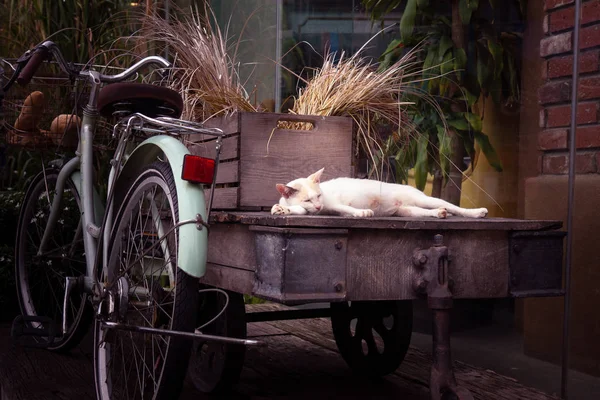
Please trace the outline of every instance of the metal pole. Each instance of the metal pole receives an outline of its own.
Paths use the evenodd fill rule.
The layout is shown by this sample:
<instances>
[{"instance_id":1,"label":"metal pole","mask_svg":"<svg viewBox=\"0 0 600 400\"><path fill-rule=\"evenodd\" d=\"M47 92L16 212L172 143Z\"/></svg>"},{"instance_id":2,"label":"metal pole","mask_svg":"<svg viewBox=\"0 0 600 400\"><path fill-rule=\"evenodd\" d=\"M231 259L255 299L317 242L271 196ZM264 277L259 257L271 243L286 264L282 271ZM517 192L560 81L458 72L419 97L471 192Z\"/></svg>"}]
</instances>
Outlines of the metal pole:
<instances>
[{"instance_id":1,"label":"metal pole","mask_svg":"<svg viewBox=\"0 0 600 400\"><path fill-rule=\"evenodd\" d=\"M165 19L167 23L170 23L170 1L172 0L165 0ZM170 45L166 44L164 50L164 58L168 60L170 51L169 50L169 46Z\"/></svg>"},{"instance_id":2,"label":"metal pole","mask_svg":"<svg viewBox=\"0 0 600 400\"><path fill-rule=\"evenodd\" d=\"M565 277L565 296L564 301L563 324L562 363L561 380L561 398L568 399L569 346L570 315L571 301L571 273L573 222L573 208L574 190L575 170L577 113L578 96L579 60L579 40L580 20L581 0L575 0L575 15L572 48L573 46L573 75L571 95L571 121L568 141L569 153L568 190L567 235Z\"/></svg>"},{"instance_id":3,"label":"metal pole","mask_svg":"<svg viewBox=\"0 0 600 400\"><path fill-rule=\"evenodd\" d=\"M277 61L275 67L275 107L274 112L281 112L280 109L282 101L281 94L281 63L283 62L282 57L282 38L283 20L282 22L283 14L283 4L282 0L277 0L276 7L276 53L275 60Z\"/></svg>"}]
</instances>

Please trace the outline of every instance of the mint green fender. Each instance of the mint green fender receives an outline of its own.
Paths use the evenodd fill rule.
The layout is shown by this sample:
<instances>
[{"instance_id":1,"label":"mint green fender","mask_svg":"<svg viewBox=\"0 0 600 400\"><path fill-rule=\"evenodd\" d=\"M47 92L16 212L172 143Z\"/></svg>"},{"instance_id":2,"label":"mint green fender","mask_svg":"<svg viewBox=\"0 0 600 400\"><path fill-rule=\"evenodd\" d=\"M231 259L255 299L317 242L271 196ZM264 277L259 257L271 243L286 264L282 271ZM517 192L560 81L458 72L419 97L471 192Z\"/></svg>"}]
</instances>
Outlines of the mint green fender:
<instances>
[{"instance_id":1,"label":"mint green fender","mask_svg":"<svg viewBox=\"0 0 600 400\"><path fill-rule=\"evenodd\" d=\"M169 163L173 174L177 192L179 221L196 219L196 214L201 214L203 220L207 221L205 199L203 186L199 184L193 184L181 179L184 155L191 152L178 140L172 137L164 135L157 135L147 139L137 146L127 159L119 176L115 189L117 195L129 189L126 185L130 178L137 176L144 167L160 158ZM188 223L179 227L178 267L191 276L199 278L205 274L207 254L208 233L206 228L198 230L195 223Z\"/></svg>"}]
</instances>

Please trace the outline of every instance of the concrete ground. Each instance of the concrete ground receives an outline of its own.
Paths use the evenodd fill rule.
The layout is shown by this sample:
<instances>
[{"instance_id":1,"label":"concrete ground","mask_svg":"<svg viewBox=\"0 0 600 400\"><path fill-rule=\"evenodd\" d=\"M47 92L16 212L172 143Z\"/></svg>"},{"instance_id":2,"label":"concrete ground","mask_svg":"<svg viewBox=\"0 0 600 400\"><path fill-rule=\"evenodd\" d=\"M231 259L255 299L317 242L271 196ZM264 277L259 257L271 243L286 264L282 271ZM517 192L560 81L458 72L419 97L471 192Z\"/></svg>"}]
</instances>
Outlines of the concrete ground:
<instances>
[{"instance_id":1,"label":"concrete ground","mask_svg":"<svg viewBox=\"0 0 600 400\"><path fill-rule=\"evenodd\" d=\"M561 366L523 355L523 338L514 328L514 319L512 313L501 306L495 308L494 317L489 321L478 326L460 327L453 332L451 341L453 358L474 366L492 370L498 373L515 379L524 385L535 388L560 397L561 373ZM595 400L600 399L600 377L595 377L572 370L569 373L568 400ZM428 321L419 321L419 316L424 315L424 310L416 305L415 328L412 338L411 346L430 352L432 344L430 332L425 325Z\"/></svg>"}]
</instances>

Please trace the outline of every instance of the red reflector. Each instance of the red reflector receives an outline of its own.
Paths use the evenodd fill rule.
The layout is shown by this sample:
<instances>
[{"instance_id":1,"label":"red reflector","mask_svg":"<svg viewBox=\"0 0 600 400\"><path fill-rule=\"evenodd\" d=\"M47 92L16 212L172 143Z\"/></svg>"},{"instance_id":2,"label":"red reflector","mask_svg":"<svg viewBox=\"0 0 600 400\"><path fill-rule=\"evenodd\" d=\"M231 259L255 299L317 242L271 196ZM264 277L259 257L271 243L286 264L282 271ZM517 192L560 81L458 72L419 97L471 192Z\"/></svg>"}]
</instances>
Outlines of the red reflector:
<instances>
[{"instance_id":1,"label":"red reflector","mask_svg":"<svg viewBox=\"0 0 600 400\"><path fill-rule=\"evenodd\" d=\"M194 183L211 184L212 185L215 167L215 161L212 159L204 158L196 155L186 154L183 161L182 176L181 178L186 181Z\"/></svg>"}]
</instances>

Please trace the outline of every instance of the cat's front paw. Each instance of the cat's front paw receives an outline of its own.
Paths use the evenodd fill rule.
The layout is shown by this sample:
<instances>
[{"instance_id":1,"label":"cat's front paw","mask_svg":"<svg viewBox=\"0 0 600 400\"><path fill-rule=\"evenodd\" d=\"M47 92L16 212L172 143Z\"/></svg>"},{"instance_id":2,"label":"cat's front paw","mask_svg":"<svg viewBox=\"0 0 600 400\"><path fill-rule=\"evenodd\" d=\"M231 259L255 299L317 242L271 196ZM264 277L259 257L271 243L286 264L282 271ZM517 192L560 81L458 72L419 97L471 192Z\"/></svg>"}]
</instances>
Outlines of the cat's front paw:
<instances>
[{"instance_id":1,"label":"cat's front paw","mask_svg":"<svg viewBox=\"0 0 600 400\"><path fill-rule=\"evenodd\" d=\"M477 209L473 209L472 212L473 218L483 218L487 216L488 212L487 208L481 208Z\"/></svg>"},{"instance_id":2,"label":"cat's front paw","mask_svg":"<svg viewBox=\"0 0 600 400\"><path fill-rule=\"evenodd\" d=\"M439 208L436 210L437 214L437 218L443 219L447 218L448 213L446 208Z\"/></svg>"},{"instance_id":3,"label":"cat's front paw","mask_svg":"<svg viewBox=\"0 0 600 400\"><path fill-rule=\"evenodd\" d=\"M271 210L271 214L274 215L287 215L291 214L290 210L286 207L279 204L275 204L272 208Z\"/></svg>"},{"instance_id":4,"label":"cat's front paw","mask_svg":"<svg viewBox=\"0 0 600 400\"><path fill-rule=\"evenodd\" d=\"M370 217L374 216L374 211L370 209L358 209L354 211L352 215L355 217Z\"/></svg>"}]
</instances>

